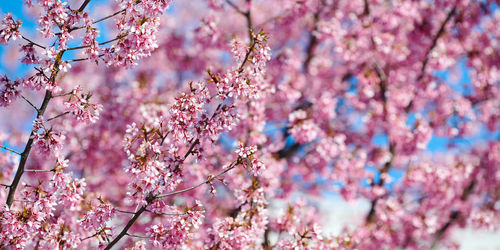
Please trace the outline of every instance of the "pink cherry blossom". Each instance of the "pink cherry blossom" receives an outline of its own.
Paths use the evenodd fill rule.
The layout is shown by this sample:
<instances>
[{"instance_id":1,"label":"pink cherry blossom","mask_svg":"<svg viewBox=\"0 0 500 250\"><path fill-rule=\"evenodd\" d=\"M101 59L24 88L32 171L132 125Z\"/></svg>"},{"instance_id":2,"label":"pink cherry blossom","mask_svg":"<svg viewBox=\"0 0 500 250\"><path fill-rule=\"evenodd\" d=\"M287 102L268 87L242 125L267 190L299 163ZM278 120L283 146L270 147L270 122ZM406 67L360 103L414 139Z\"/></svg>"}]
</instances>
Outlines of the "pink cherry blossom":
<instances>
[{"instance_id":1,"label":"pink cherry blossom","mask_svg":"<svg viewBox=\"0 0 500 250\"><path fill-rule=\"evenodd\" d=\"M211 0L176 1L166 0L25 0L20 13L4 15L0 21L0 41L5 74L0 80L0 201L0 247L8 249L431 249L443 248L458 249L463 240L455 235L462 229L494 234L500 227L500 138L500 38L498 1L441 1ZM356 205L353 216L331 223L345 206L349 210ZM11 7L0 6L4 14Z\"/></svg>"}]
</instances>

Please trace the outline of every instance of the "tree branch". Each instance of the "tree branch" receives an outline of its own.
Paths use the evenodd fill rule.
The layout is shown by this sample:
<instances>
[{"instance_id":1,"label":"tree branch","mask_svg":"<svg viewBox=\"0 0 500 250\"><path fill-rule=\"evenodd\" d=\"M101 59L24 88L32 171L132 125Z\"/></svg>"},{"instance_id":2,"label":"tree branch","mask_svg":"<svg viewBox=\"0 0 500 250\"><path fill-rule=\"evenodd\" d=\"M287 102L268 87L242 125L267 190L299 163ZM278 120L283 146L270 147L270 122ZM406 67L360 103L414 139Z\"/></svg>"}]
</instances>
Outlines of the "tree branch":
<instances>
[{"instance_id":1,"label":"tree branch","mask_svg":"<svg viewBox=\"0 0 500 250\"><path fill-rule=\"evenodd\" d=\"M33 144L34 140L33 136L36 131L32 129L28 140L26 144L25 148L21 154L21 158L13 180L9 188L9 192L7 197L6 204L9 208L12 205L17 187L22 176L25 171L25 166ZM44 98L40 108L37 109L37 114L36 119L42 117L45 112L52 97L52 91L46 90ZM51 75L50 79L50 83L54 84L58 73L59 73L59 67L64 51L60 51L57 55L53 66Z\"/></svg>"},{"instance_id":2,"label":"tree branch","mask_svg":"<svg viewBox=\"0 0 500 250\"><path fill-rule=\"evenodd\" d=\"M426 53L424 59L419 76L417 77L417 81L421 80L425 74L426 67L428 63L429 59L429 56L433 49L436 47L438 39L444 34L445 28L447 24L451 19L451 18L456 12L456 6L454 6L448 13L445 20L443 22L440 27L440 28L434 37L432 41L432 43L430 47Z\"/></svg>"},{"instance_id":3,"label":"tree branch","mask_svg":"<svg viewBox=\"0 0 500 250\"><path fill-rule=\"evenodd\" d=\"M84 10L91 0L85 0L79 8L78 11L81 12Z\"/></svg>"},{"instance_id":4,"label":"tree branch","mask_svg":"<svg viewBox=\"0 0 500 250\"><path fill-rule=\"evenodd\" d=\"M234 162L226 169L218 174L209 178L203 182L196 185L192 187L181 190L176 191L169 193L157 195L153 195L149 196L146 200L146 204L141 207L127 223L126 225L118 235L115 239L114 239L106 246L105 250L111 249L118 242L125 236L130 228L140 216L143 212L147 211L147 206L155 200L175 195L193 190L203 185L209 183L213 180L223 175L231 170L241 163L239 159ZM253 41L253 37L252 35L251 45L249 50L246 55L244 60L238 70L241 73L245 64L248 60L251 53L255 45L255 41ZM184 162L189 155L193 153L194 147L200 142L198 137L192 144L184 156ZM213 119L222 106L223 100L217 107L212 116L211 119ZM166 136L162 138L162 145ZM251 30L250 32L251 36L252 34Z\"/></svg>"},{"instance_id":5,"label":"tree branch","mask_svg":"<svg viewBox=\"0 0 500 250\"><path fill-rule=\"evenodd\" d=\"M126 233L126 235L132 237L145 239L149 239L151 237L137 235Z\"/></svg>"},{"instance_id":6,"label":"tree branch","mask_svg":"<svg viewBox=\"0 0 500 250\"><path fill-rule=\"evenodd\" d=\"M78 58L65 61L68 63L77 62L89 60L91 59L88 57L86 58ZM105 54L102 54L98 55L98 58L105 56L103 55Z\"/></svg>"},{"instance_id":7,"label":"tree branch","mask_svg":"<svg viewBox=\"0 0 500 250\"><path fill-rule=\"evenodd\" d=\"M3 149L19 155L20 155L22 154L14 150L4 146L0 145L0 149L1 147Z\"/></svg>"},{"instance_id":8,"label":"tree branch","mask_svg":"<svg viewBox=\"0 0 500 250\"><path fill-rule=\"evenodd\" d=\"M444 34L445 30L447 24L455 14L456 12L456 6L454 6L448 13L446 17L435 36L433 38L431 45L425 54L423 63L419 74L417 78L417 82L418 81L422 80L425 75L426 68L428 63L430 54L437 44L438 39ZM413 105L413 100L405 107L405 111L408 113L411 109Z\"/></svg>"},{"instance_id":9,"label":"tree branch","mask_svg":"<svg viewBox=\"0 0 500 250\"><path fill-rule=\"evenodd\" d=\"M121 35L118 36L110 40L109 40L98 44L100 45L104 45L115 41L125 37L128 36L128 32L127 34ZM67 48L66 51L68 51L82 49L91 47L90 45L87 45L83 46L79 46Z\"/></svg>"},{"instance_id":10,"label":"tree branch","mask_svg":"<svg viewBox=\"0 0 500 250\"><path fill-rule=\"evenodd\" d=\"M192 190L197 188L201 186L206 183L208 183L222 175L228 172L241 162L237 161L233 165L220 173L193 187L161 195L149 196L146 200L146 204L141 207L128 222L116 238L112 241L106 246L105 250L111 249L119 240L125 236L130 228L135 222L143 212L148 211L146 207L154 201L154 200L174 195Z\"/></svg>"},{"instance_id":11,"label":"tree branch","mask_svg":"<svg viewBox=\"0 0 500 250\"><path fill-rule=\"evenodd\" d=\"M179 213L175 213L177 214L171 213L155 212L147 209L146 212L148 212L158 215L176 216L179 216L187 214L189 212Z\"/></svg>"},{"instance_id":12,"label":"tree branch","mask_svg":"<svg viewBox=\"0 0 500 250\"><path fill-rule=\"evenodd\" d=\"M129 214L135 214L135 212L126 211L118 209L115 209L117 212Z\"/></svg>"},{"instance_id":13,"label":"tree branch","mask_svg":"<svg viewBox=\"0 0 500 250\"><path fill-rule=\"evenodd\" d=\"M430 249L435 249L442 238L443 236L453 223L457 221L462 215L460 211L456 210L451 213L449 218L447 222L436 232L435 237L431 245ZM473 190L476 184L476 180L472 180L469 185L465 188L461 196L461 201L466 201Z\"/></svg>"},{"instance_id":14,"label":"tree branch","mask_svg":"<svg viewBox=\"0 0 500 250\"><path fill-rule=\"evenodd\" d=\"M46 49L46 47L39 44L33 41L22 35L21 34L22 39L23 39L30 43L31 44L43 49Z\"/></svg>"},{"instance_id":15,"label":"tree branch","mask_svg":"<svg viewBox=\"0 0 500 250\"><path fill-rule=\"evenodd\" d=\"M92 24L96 24L100 22L104 21L122 13L123 13L127 11L128 10L124 8L109 15L102 18L96 20L92 22ZM73 27L68 29L69 32L85 28L88 26L76 26L78 27ZM137 5L138 4L142 2L142 0L137 0L135 4ZM55 35L59 35L62 33L55 33Z\"/></svg>"},{"instance_id":16,"label":"tree branch","mask_svg":"<svg viewBox=\"0 0 500 250\"><path fill-rule=\"evenodd\" d=\"M39 110L34 104L22 95L20 95L26 102L38 112Z\"/></svg>"},{"instance_id":17,"label":"tree branch","mask_svg":"<svg viewBox=\"0 0 500 250\"><path fill-rule=\"evenodd\" d=\"M34 173L41 172L54 172L54 169L48 170L32 169L25 169L24 172L36 172Z\"/></svg>"},{"instance_id":18,"label":"tree branch","mask_svg":"<svg viewBox=\"0 0 500 250\"><path fill-rule=\"evenodd\" d=\"M207 179L207 180L192 187L181 190L176 191L169 193L164 194L155 196L155 198L161 199L166 197L175 195L193 190L203 185L203 184L207 184L211 182L213 180L223 175L231 170L237 166L237 165L241 162L237 161L229 167L227 169L212 177Z\"/></svg>"},{"instance_id":19,"label":"tree branch","mask_svg":"<svg viewBox=\"0 0 500 250\"><path fill-rule=\"evenodd\" d=\"M318 43L318 40L314 33L317 29L317 23L319 19L319 15L320 11L318 10L314 15L313 17L314 21L314 28L312 32L310 34L309 42L306 51L306 58L303 65L305 73L306 72L307 73L309 69L309 66L311 61L314 56L313 54L316 47Z\"/></svg>"},{"instance_id":20,"label":"tree branch","mask_svg":"<svg viewBox=\"0 0 500 250\"><path fill-rule=\"evenodd\" d=\"M226 3L235 10L242 15L244 15L245 17L246 13L246 12L242 10L236 5L231 1L230 0L226 0Z\"/></svg>"},{"instance_id":21,"label":"tree branch","mask_svg":"<svg viewBox=\"0 0 500 250\"><path fill-rule=\"evenodd\" d=\"M142 206L134 215L128 222L126 225L115 239L112 240L105 248L105 250L109 250L110 249L119 241L126 235L131 226L132 226L142 213L146 211L146 208L152 201L154 199L150 198L148 199L147 200L147 204Z\"/></svg>"},{"instance_id":22,"label":"tree branch","mask_svg":"<svg viewBox=\"0 0 500 250\"><path fill-rule=\"evenodd\" d=\"M13 204L14 198L15 193L20 180L25 170L24 168L28 158L34 140L33 136L36 131L32 130L28 141L23 152L20 154L21 158L14 178L9 188L9 192L8 194L6 203L9 208ZM47 90L43 101L41 106L38 110L37 114L37 118L41 117L45 112L49 102L52 97L52 93L48 90Z\"/></svg>"},{"instance_id":23,"label":"tree branch","mask_svg":"<svg viewBox=\"0 0 500 250\"><path fill-rule=\"evenodd\" d=\"M60 114L46 120L46 122L49 122L50 121L66 115L70 113L70 111L66 111L66 112Z\"/></svg>"},{"instance_id":24,"label":"tree branch","mask_svg":"<svg viewBox=\"0 0 500 250\"><path fill-rule=\"evenodd\" d=\"M395 146L392 144L389 145L390 151L390 156L391 154L389 161L384 164L384 166L380 172L381 174L386 173L388 172L391 167L395 157ZM375 218L375 209L379 199L381 198L377 197L371 201L371 204L369 212L367 216L366 217L365 221L369 223L374 222ZM378 186L382 186L385 184L385 180L382 178L380 178L380 181L376 184L374 184Z\"/></svg>"}]
</instances>

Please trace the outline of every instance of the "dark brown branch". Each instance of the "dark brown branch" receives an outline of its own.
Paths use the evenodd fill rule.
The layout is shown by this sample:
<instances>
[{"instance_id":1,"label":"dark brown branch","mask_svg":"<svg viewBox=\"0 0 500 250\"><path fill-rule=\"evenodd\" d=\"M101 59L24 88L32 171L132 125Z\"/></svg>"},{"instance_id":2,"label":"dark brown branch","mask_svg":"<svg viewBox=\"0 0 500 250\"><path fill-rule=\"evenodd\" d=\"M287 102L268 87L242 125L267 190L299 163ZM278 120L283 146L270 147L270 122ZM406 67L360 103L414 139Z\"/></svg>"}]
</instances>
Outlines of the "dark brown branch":
<instances>
[{"instance_id":1,"label":"dark brown branch","mask_svg":"<svg viewBox=\"0 0 500 250\"><path fill-rule=\"evenodd\" d=\"M146 207L151 203L153 199L152 198L148 198L150 199L147 199L147 204L142 206L134 215L128 222L126 225L115 239L114 239L106 246L105 250L109 250L110 249L119 241L126 235L131 226L132 226L142 213L146 211Z\"/></svg>"},{"instance_id":2,"label":"dark brown branch","mask_svg":"<svg viewBox=\"0 0 500 250\"><path fill-rule=\"evenodd\" d=\"M387 76L383 69L382 69L377 61L375 61L374 66L375 70L380 81L380 91L381 97L383 104L383 112L384 120L388 121L387 120ZM383 168L381 169L380 174L387 173L392 166L392 163L395 157L395 144L389 144L390 157L389 161L385 163ZM374 222L375 218L376 206L380 197L377 197L371 201L370 209L365 220L368 224ZM384 186L385 180L380 177L380 182L375 184L375 180L373 178L373 184L379 186Z\"/></svg>"},{"instance_id":3,"label":"dark brown branch","mask_svg":"<svg viewBox=\"0 0 500 250\"><path fill-rule=\"evenodd\" d=\"M209 183L213 180L228 172L240 163L237 161L233 165L220 173L193 187L177 191L170 193L155 196L151 196L146 199L146 204L141 207L128 222L116 238L107 245L105 249L106 250L110 249L119 241L125 236L130 228L135 222L143 212L148 211L147 206L152 203L156 199L158 199L178 194L192 190L198 188L204 184Z\"/></svg>"},{"instance_id":4,"label":"dark brown branch","mask_svg":"<svg viewBox=\"0 0 500 250\"><path fill-rule=\"evenodd\" d=\"M395 148L393 144L389 145L391 155L389 161L384 164L384 166L380 172L380 177L383 173L387 173L390 169L394 160L395 156ZM365 221L369 223L374 222L375 218L375 209L379 199L381 198L377 197L371 201L371 204L370 209ZM382 186L385 184L385 180L381 176L379 182L374 185L380 186Z\"/></svg>"},{"instance_id":5,"label":"dark brown branch","mask_svg":"<svg viewBox=\"0 0 500 250\"><path fill-rule=\"evenodd\" d=\"M446 17L435 36L433 38L431 45L425 54L423 63L419 74L417 78L417 82L418 81L422 80L425 75L426 68L428 63L430 54L437 44L438 39L444 34L445 30L447 24L455 14L456 12L456 6L454 6L448 13ZM405 111L408 113L411 109L413 105L413 101L409 101L411 102L405 107Z\"/></svg>"},{"instance_id":6,"label":"dark brown branch","mask_svg":"<svg viewBox=\"0 0 500 250\"><path fill-rule=\"evenodd\" d=\"M248 31L249 33L249 38L251 42L253 39L253 34L252 36L253 28L251 14L251 13L250 9L246 11L244 11L231 1L230 0L226 0L226 3L231 7L237 12L242 15L246 18ZM247 0L247 3L251 2L251 0ZM248 6L251 6L249 3Z\"/></svg>"},{"instance_id":7,"label":"dark brown branch","mask_svg":"<svg viewBox=\"0 0 500 250\"><path fill-rule=\"evenodd\" d=\"M317 23L319 19L319 11L314 14L313 19L314 17L314 28L312 32L310 33L309 42L307 46L306 53L306 58L303 65L304 69L304 70L307 74L309 67L311 61L314 56L314 50L318 44L318 40L314 33L317 29Z\"/></svg>"},{"instance_id":8,"label":"dark brown branch","mask_svg":"<svg viewBox=\"0 0 500 250\"><path fill-rule=\"evenodd\" d=\"M243 68L246 63L249 59L249 57L252 52L253 48L254 48L256 43L254 42L256 41L251 41L251 44L249 50L247 52L243 61L238 69L238 73L239 72L241 73L243 70Z\"/></svg>"},{"instance_id":9,"label":"dark brown branch","mask_svg":"<svg viewBox=\"0 0 500 250\"><path fill-rule=\"evenodd\" d=\"M226 3L235 10L242 15L246 15L246 12L241 10L240 8L231 1L230 0L226 0Z\"/></svg>"},{"instance_id":10,"label":"dark brown branch","mask_svg":"<svg viewBox=\"0 0 500 250\"><path fill-rule=\"evenodd\" d=\"M250 7L251 5L251 0L246 0L248 4L249 8L245 15L247 22L247 27L248 31L249 39L251 42L253 39L253 27L251 13Z\"/></svg>"},{"instance_id":11,"label":"dark brown branch","mask_svg":"<svg viewBox=\"0 0 500 250\"><path fill-rule=\"evenodd\" d=\"M92 238L98 235L100 233L98 232L94 233L94 234L84 238L80 239L80 241L84 241Z\"/></svg>"},{"instance_id":12,"label":"dark brown branch","mask_svg":"<svg viewBox=\"0 0 500 250\"><path fill-rule=\"evenodd\" d=\"M122 10L117 11L114 13L105 17L95 20L97 21L92 22L92 24L96 24L100 22L104 21L113 17L122 13L126 12L126 9L122 9ZM81 27L79 28L83 28L85 27Z\"/></svg>"},{"instance_id":13,"label":"dark brown branch","mask_svg":"<svg viewBox=\"0 0 500 250\"><path fill-rule=\"evenodd\" d=\"M21 158L13 180L9 188L9 192L7 197L6 204L9 208L12 205L17 187L25 170L25 166L33 144L34 140L33 135L37 132L32 129L30 136L24 150L21 154ZM52 91L47 90L40 108L38 108L36 117L37 119L43 116L47 108L49 103L52 98ZM53 85L59 71L59 67L64 51L60 51L55 58L55 62L53 66L51 76L49 80Z\"/></svg>"},{"instance_id":14,"label":"dark brown branch","mask_svg":"<svg viewBox=\"0 0 500 250\"><path fill-rule=\"evenodd\" d=\"M445 28L447 24L451 19L452 17L456 12L456 6L454 6L448 13L445 20L443 22L440 27L440 28L437 33L434 37L433 39L430 47L426 53L424 59L420 73L418 77L417 76L417 81L421 80L425 74L426 67L428 63L429 59L429 56L433 49L436 47L438 39L444 34Z\"/></svg>"},{"instance_id":15,"label":"dark brown branch","mask_svg":"<svg viewBox=\"0 0 500 250\"><path fill-rule=\"evenodd\" d=\"M223 175L231 170L241 163L238 159L236 162L231 164L228 168L218 174L207 179L207 180L192 187L181 190L155 196L151 195L146 200L146 204L141 207L127 223L126 225L116 238L111 241L105 249L106 250L110 249L125 236L130 228L140 216L143 212L147 211L147 206L152 202L157 199L159 199L193 190L205 184L208 184L215 179ZM241 73L245 64L248 60L251 53L256 43L253 39L253 34L250 29L251 38L252 36L250 48L245 56L244 60L238 70ZM190 146L190 147L184 156L185 161L189 155L193 153L195 147L199 142L198 137ZM222 106L221 102L217 107L212 116L213 119ZM166 136L162 140L162 145L164 140Z\"/></svg>"},{"instance_id":16,"label":"dark brown branch","mask_svg":"<svg viewBox=\"0 0 500 250\"><path fill-rule=\"evenodd\" d=\"M83 11L90 2L92 0L85 0L79 8L78 11L81 12Z\"/></svg>"},{"instance_id":17,"label":"dark brown branch","mask_svg":"<svg viewBox=\"0 0 500 250\"><path fill-rule=\"evenodd\" d=\"M370 6L368 1L370 0L364 0L364 8L363 15L366 16L370 15Z\"/></svg>"},{"instance_id":18,"label":"dark brown branch","mask_svg":"<svg viewBox=\"0 0 500 250\"><path fill-rule=\"evenodd\" d=\"M36 131L32 130L28 141L23 152L21 154L21 158L14 178L9 188L9 192L8 194L6 203L9 208L13 204L14 198L15 193L20 180L25 170L24 168L26 164L34 140L33 136ZM45 112L52 96L51 92L47 90L43 101L41 106L38 110L37 114L37 118L41 117Z\"/></svg>"},{"instance_id":19,"label":"dark brown branch","mask_svg":"<svg viewBox=\"0 0 500 250\"><path fill-rule=\"evenodd\" d=\"M442 238L443 236L453 223L460 219L462 215L460 211L456 210L451 213L449 218L447 222L436 232L434 239L431 245L430 249L435 249ZM465 188L461 196L461 201L466 201L473 190L476 184L476 180L472 180L470 184Z\"/></svg>"}]
</instances>

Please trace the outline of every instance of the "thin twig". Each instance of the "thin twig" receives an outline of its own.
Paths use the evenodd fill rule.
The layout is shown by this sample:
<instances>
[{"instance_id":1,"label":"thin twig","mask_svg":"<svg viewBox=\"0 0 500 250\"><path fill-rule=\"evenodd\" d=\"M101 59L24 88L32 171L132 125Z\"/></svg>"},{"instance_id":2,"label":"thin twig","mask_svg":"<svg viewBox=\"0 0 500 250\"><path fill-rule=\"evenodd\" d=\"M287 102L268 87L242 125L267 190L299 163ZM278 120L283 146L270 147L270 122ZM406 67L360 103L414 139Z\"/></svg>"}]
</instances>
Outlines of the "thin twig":
<instances>
[{"instance_id":1,"label":"thin twig","mask_svg":"<svg viewBox=\"0 0 500 250\"><path fill-rule=\"evenodd\" d=\"M62 97L70 95L74 92L72 91L62 94L57 95L53 95L53 97Z\"/></svg>"},{"instance_id":2,"label":"thin twig","mask_svg":"<svg viewBox=\"0 0 500 250\"><path fill-rule=\"evenodd\" d=\"M122 13L126 12L127 10L128 9L124 8L109 15L102 18L96 20L92 22L92 24L96 24L111 18ZM77 27L73 27L68 30L70 32L76 30L82 29L88 27L86 26L75 26ZM136 5L142 2L141 0L140 0L135 3ZM62 33L57 33L54 35L59 35Z\"/></svg>"},{"instance_id":3,"label":"thin twig","mask_svg":"<svg viewBox=\"0 0 500 250\"><path fill-rule=\"evenodd\" d=\"M118 209L115 209L117 212L129 214L135 214L135 212L126 211Z\"/></svg>"},{"instance_id":4,"label":"thin twig","mask_svg":"<svg viewBox=\"0 0 500 250\"><path fill-rule=\"evenodd\" d=\"M110 40L109 40L98 44L100 45L104 45L115 41L125 37L129 34L127 33L128 34L120 35ZM79 46L67 48L66 51L68 51L82 49L91 47L91 45L87 45L83 46Z\"/></svg>"},{"instance_id":5,"label":"thin twig","mask_svg":"<svg viewBox=\"0 0 500 250\"><path fill-rule=\"evenodd\" d=\"M55 119L66 115L70 113L70 111L66 111L66 112L60 114L46 120L46 122L48 122Z\"/></svg>"},{"instance_id":6,"label":"thin twig","mask_svg":"<svg viewBox=\"0 0 500 250\"><path fill-rule=\"evenodd\" d=\"M226 0L226 3L239 13L243 15L246 15L246 12L242 10L236 5L231 1L230 0Z\"/></svg>"},{"instance_id":7,"label":"thin twig","mask_svg":"<svg viewBox=\"0 0 500 250\"><path fill-rule=\"evenodd\" d=\"M79 240L82 241L83 241L94 237L98 235L100 232L97 232L92 235L81 239Z\"/></svg>"},{"instance_id":8,"label":"thin twig","mask_svg":"<svg viewBox=\"0 0 500 250\"><path fill-rule=\"evenodd\" d=\"M425 73L426 67L428 63L429 59L429 56L433 49L436 47L438 39L444 34L445 28L447 24L451 19L451 18L456 12L456 6L454 6L448 13L445 20L443 22L440 27L440 28L434 37L432 41L432 43L430 47L427 51L425 55L424 59L419 76L417 77L417 81L421 80L423 77Z\"/></svg>"},{"instance_id":9,"label":"thin twig","mask_svg":"<svg viewBox=\"0 0 500 250\"><path fill-rule=\"evenodd\" d=\"M440 28L436 34L433 38L431 45L427 51L424 57L424 60L419 74L417 78L417 82L418 81L422 80L425 75L426 68L428 63L430 54L437 44L438 39L444 34L445 30L447 24L455 14L456 12L456 6L454 6L448 13L445 19L441 25ZM408 113L411 109L413 105L413 100L405 107L405 111Z\"/></svg>"},{"instance_id":10,"label":"thin twig","mask_svg":"<svg viewBox=\"0 0 500 250\"><path fill-rule=\"evenodd\" d=\"M126 233L127 236L138 238L149 239L150 237L145 236L141 236L133 234Z\"/></svg>"},{"instance_id":11,"label":"thin twig","mask_svg":"<svg viewBox=\"0 0 500 250\"><path fill-rule=\"evenodd\" d=\"M80 58L68 60L66 61L67 63L78 62L83 61L90 60L92 59L88 57L86 58ZM102 57L106 54L100 54L99 56L98 54L98 58Z\"/></svg>"},{"instance_id":12,"label":"thin twig","mask_svg":"<svg viewBox=\"0 0 500 250\"><path fill-rule=\"evenodd\" d=\"M26 102L38 112L39 110L34 104L22 95L20 95Z\"/></svg>"},{"instance_id":13,"label":"thin twig","mask_svg":"<svg viewBox=\"0 0 500 250\"><path fill-rule=\"evenodd\" d=\"M146 212L148 212L158 215L176 216L179 216L188 214L188 212L180 213L170 213L156 212L146 209Z\"/></svg>"},{"instance_id":14,"label":"thin twig","mask_svg":"<svg viewBox=\"0 0 500 250\"><path fill-rule=\"evenodd\" d=\"M16 154L21 155L21 153L7 147L0 145L0 149L1 148Z\"/></svg>"},{"instance_id":15,"label":"thin twig","mask_svg":"<svg viewBox=\"0 0 500 250\"><path fill-rule=\"evenodd\" d=\"M385 121L387 121L387 74L382 69L377 61L375 59L374 63L374 67L377 75L380 81L379 86L380 84L380 93L383 104L383 116ZM396 151L393 143L389 144L390 157L389 161L386 162L383 167L380 171L381 174L388 172L392 166L395 156ZM371 200L371 204L370 209L366 217L365 221L369 223L374 222L375 218L376 207L380 197L377 197ZM381 187L385 184L385 180L381 177L379 182L375 184L375 180L373 177L372 181L375 185Z\"/></svg>"},{"instance_id":16,"label":"thin twig","mask_svg":"<svg viewBox=\"0 0 500 250\"><path fill-rule=\"evenodd\" d=\"M92 23L92 24L96 24L100 22L104 21L113 17L122 13L126 12L126 9L122 9L122 10L117 11L114 13L105 17L98 19L93 22ZM80 27L83 28L85 27Z\"/></svg>"},{"instance_id":17,"label":"thin twig","mask_svg":"<svg viewBox=\"0 0 500 250\"><path fill-rule=\"evenodd\" d=\"M34 173L41 172L54 172L54 169L49 170L45 170L31 169L26 169L23 171L28 172L36 172Z\"/></svg>"},{"instance_id":18,"label":"thin twig","mask_svg":"<svg viewBox=\"0 0 500 250\"><path fill-rule=\"evenodd\" d=\"M11 186L7 184L0 184L0 186L3 186L8 188L9 187Z\"/></svg>"},{"instance_id":19,"label":"thin twig","mask_svg":"<svg viewBox=\"0 0 500 250\"><path fill-rule=\"evenodd\" d=\"M226 3L230 6L237 12L245 17L247 21L247 26L249 34L249 38L251 42L252 40L252 35L253 27L252 22L251 13L250 9L246 11L244 11L231 1L230 0L226 0ZM250 3L251 1L252 0L247 0L247 3ZM251 6L251 4L248 4L248 6Z\"/></svg>"},{"instance_id":20,"label":"thin twig","mask_svg":"<svg viewBox=\"0 0 500 250\"><path fill-rule=\"evenodd\" d=\"M22 200L16 199L12 201L17 202L23 202L34 203L34 201L26 200Z\"/></svg>"},{"instance_id":21,"label":"thin twig","mask_svg":"<svg viewBox=\"0 0 500 250\"><path fill-rule=\"evenodd\" d=\"M26 37L22 35L21 36L22 38L31 44L32 44L40 48L45 49L46 49L46 47L39 44Z\"/></svg>"},{"instance_id":22,"label":"thin twig","mask_svg":"<svg viewBox=\"0 0 500 250\"><path fill-rule=\"evenodd\" d=\"M205 184L209 183L213 180L223 175L231 170L237 166L237 165L241 162L237 161L236 162L232 164L233 165L227 168L227 169L212 177L207 179L207 180L189 188L188 188L181 190L176 191L169 193L164 194L155 196L155 198L161 199L166 197L175 195L193 190Z\"/></svg>"},{"instance_id":23,"label":"thin twig","mask_svg":"<svg viewBox=\"0 0 500 250\"><path fill-rule=\"evenodd\" d=\"M249 50L247 52L243 61L238 69L238 72L242 72L243 70L243 68L246 63L249 59L249 57L252 52L253 48L254 48L256 43L255 41L251 41L251 44Z\"/></svg>"}]
</instances>

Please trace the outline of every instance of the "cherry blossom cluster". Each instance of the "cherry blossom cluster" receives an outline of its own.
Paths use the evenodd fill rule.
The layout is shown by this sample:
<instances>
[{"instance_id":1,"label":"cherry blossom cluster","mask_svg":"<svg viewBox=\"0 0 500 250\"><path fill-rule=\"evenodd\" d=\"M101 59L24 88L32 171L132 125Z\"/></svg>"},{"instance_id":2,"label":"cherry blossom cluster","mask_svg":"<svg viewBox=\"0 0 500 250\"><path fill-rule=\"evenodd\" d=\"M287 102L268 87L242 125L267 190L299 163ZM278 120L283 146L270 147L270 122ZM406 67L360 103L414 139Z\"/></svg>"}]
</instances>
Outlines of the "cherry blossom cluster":
<instances>
[{"instance_id":1,"label":"cherry blossom cluster","mask_svg":"<svg viewBox=\"0 0 500 250\"><path fill-rule=\"evenodd\" d=\"M9 13L3 17L0 27L0 44L5 45L12 39L12 40L16 40L16 39L21 37L21 35L19 31L19 27L22 25L22 21L19 20L15 21L11 13Z\"/></svg>"},{"instance_id":2,"label":"cherry blossom cluster","mask_svg":"<svg viewBox=\"0 0 500 250\"><path fill-rule=\"evenodd\" d=\"M70 110L69 112L76 117L77 120L81 120L87 122L95 123L98 119L100 113L102 109L102 104L94 104L89 102L91 95L90 93L85 94L81 93L82 91L81 87L77 87L73 89L68 99L65 103L66 107Z\"/></svg>"},{"instance_id":3,"label":"cherry blossom cluster","mask_svg":"<svg viewBox=\"0 0 500 250\"><path fill-rule=\"evenodd\" d=\"M0 77L0 199L0 248L25 249L91 248L96 249L414 249L458 248L460 242L455 233L460 230L494 231L500 229L500 141L500 86L500 38L498 1L439 1L209 0L175 1L165 0L26 0L24 16L5 15L0 22L0 44L5 45L3 59L23 66ZM332 227L329 218L352 204L361 204L359 212ZM17 18L35 20L37 32L29 32L30 27Z\"/></svg>"},{"instance_id":4,"label":"cherry blossom cluster","mask_svg":"<svg viewBox=\"0 0 500 250\"><path fill-rule=\"evenodd\" d=\"M19 91L18 86L19 88L20 82L18 81L13 81L9 79L5 74L4 76L0 77L0 81L1 85L0 90L0 106L7 106L19 96Z\"/></svg>"},{"instance_id":5,"label":"cherry blossom cluster","mask_svg":"<svg viewBox=\"0 0 500 250\"><path fill-rule=\"evenodd\" d=\"M192 207L186 208L186 212L177 216L170 216L167 221L162 222L162 224L154 225L148 229L148 235L151 239L154 246L164 248L178 248L184 246L189 240L189 235L190 231L198 229L202 223L204 217L202 209L202 205L198 202Z\"/></svg>"},{"instance_id":6,"label":"cherry blossom cluster","mask_svg":"<svg viewBox=\"0 0 500 250\"><path fill-rule=\"evenodd\" d=\"M157 40L158 27L160 24L160 19L159 17L172 1L170 0L157 1L153 0L143 0L139 1L131 0L118 0L119 4L122 9L126 10L124 15L118 20L116 24L119 31L117 38L119 38L117 43L109 48L104 49L104 61L108 64L118 66L122 65L127 66L131 66L135 64L138 59L149 56L152 51L158 47ZM91 46L98 46L94 44L95 38L95 31L91 28L87 28L87 36L94 39L86 42L90 44L90 50L96 50ZM93 55L90 52L89 56Z\"/></svg>"},{"instance_id":7,"label":"cherry blossom cluster","mask_svg":"<svg viewBox=\"0 0 500 250\"><path fill-rule=\"evenodd\" d=\"M38 118L33 123L33 130L35 132L32 137L38 147L40 151L47 153L56 152L60 151L62 148L62 144L65 138L64 134L60 132L55 130L51 127L47 128L46 124L42 118Z\"/></svg>"}]
</instances>

